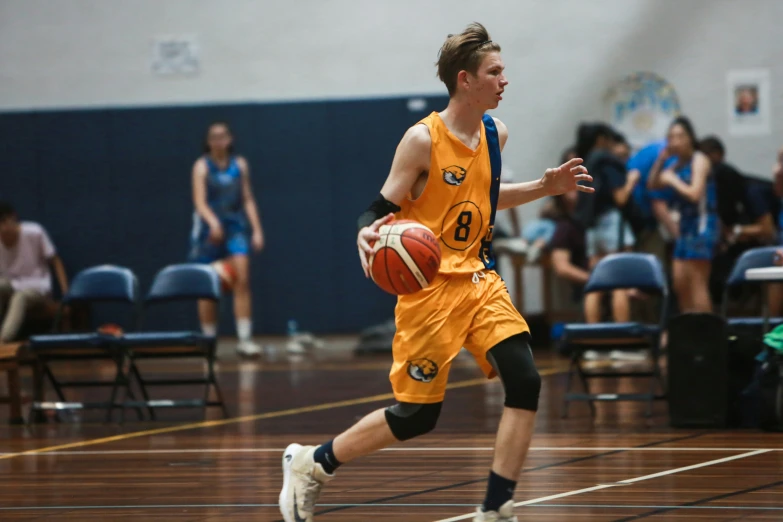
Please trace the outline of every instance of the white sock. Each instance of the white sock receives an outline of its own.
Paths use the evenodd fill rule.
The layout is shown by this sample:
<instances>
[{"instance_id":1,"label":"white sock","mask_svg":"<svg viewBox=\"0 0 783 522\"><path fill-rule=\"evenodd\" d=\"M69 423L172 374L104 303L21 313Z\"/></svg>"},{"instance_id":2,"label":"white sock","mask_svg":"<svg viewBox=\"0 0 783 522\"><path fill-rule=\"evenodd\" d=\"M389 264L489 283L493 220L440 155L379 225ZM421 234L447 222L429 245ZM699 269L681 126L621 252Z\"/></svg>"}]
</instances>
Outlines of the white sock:
<instances>
[{"instance_id":1,"label":"white sock","mask_svg":"<svg viewBox=\"0 0 783 522\"><path fill-rule=\"evenodd\" d=\"M252 333L252 324L251 319L247 318L238 318L236 321L237 334L240 342L247 342L251 341Z\"/></svg>"},{"instance_id":2,"label":"white sock","mask_svg":"<svg viewBox=\"0 0 783 522\"><path fill-rule=\"evenodd\" d=\"M216 336L217 330L216 324L212 323L206 323L201 325L202 331L204 335L213 337Z\"/></svg>"}]
</instances>

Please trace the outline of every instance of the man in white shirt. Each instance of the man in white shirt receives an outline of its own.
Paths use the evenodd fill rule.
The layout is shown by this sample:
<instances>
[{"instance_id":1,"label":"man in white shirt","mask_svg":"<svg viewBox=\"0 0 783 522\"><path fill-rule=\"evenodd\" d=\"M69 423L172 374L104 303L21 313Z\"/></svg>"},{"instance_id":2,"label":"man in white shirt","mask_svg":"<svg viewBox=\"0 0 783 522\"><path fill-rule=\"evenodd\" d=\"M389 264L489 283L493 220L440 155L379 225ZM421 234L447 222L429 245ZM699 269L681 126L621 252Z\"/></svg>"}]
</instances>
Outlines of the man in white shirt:
<instances>
[{"instance_id":1,"label":"man in white shirt","mask_svg":"<svg viewBox=\"0 0 783 522\"><path fill-rule=\"evenodd\" d=\"M51 301L51 292L52 288L50 267L53 268L63 294L67 293L68 283L63 264L57 255L54 246L43 227L37 223L25 221L20 222L15 211L11 205L5 202L0 203L0 343L10 342L16 338L26 318L31 314L45 308Z\"/></svg>"}]
</instances>

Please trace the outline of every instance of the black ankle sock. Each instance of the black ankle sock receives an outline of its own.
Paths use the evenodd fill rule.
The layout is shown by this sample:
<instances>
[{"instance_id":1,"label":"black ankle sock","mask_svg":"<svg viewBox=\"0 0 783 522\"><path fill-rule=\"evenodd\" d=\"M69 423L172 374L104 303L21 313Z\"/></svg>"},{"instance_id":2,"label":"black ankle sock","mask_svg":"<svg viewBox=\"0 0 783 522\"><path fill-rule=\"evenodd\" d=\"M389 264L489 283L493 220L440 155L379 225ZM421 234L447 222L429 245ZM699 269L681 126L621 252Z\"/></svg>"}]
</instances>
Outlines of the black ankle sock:
<instances>
[{"instance_id":1,"label":"black ankle sock","mask_svg":"<svg viewBox=\"0 0 783 522\"><path fill-rule=\"evenodd\" d=\"M489 476L486 497L482 507L484 511L498 511L500 507L513 497L514 491L516 486L516 482L502 477L491 471Z\"/></svg>"},{"instance_id":2,"label":"black ankle sock","mask_svg":"<svg viewBox=\"0 0 783 522\"><path fill-rule=\"evenodd\" d=\"M333 449L333 441L330 441L320 446L315 450L314 457L315 462L321 464L321 465L326 473L331 475L342 464L335 457Z\"/></svg>"}]
</instances>

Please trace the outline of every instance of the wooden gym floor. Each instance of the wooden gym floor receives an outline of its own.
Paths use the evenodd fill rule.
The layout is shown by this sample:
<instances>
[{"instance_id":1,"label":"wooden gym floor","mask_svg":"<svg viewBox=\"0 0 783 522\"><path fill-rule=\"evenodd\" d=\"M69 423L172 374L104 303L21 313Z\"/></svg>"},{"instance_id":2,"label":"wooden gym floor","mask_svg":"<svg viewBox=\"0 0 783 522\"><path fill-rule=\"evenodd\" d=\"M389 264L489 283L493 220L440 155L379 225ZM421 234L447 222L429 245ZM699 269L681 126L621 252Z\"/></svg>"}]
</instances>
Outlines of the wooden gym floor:
<instances>
[{"instance_id":1,"label":"wooden gym floor","mask_svg":"<svg viewBox=\"0 0 783 522\"><path fill-rule=\"evenodd\" d=\"M294 358L275 348L257 361L237 361L229 344L222 346L219 376L232 416L221 420L216 409L209 412L205 422L199 410L160 410L161 422L138 422L130 411L124 425L101 423L101 412L84 412L65 420L26 427L0 426L0 520L281 521L276 503L281 483L280 457L288 442L317 443L325 440L368 412L391 403L388 380L389 356L353 356L351 339L331 339L325 350ZM750 431L673 430L667 426L665 403L658 403L653 419L645 419L642 408L631 403L599 404L595 421L584 404L573 405L569 420L559 418L565 361L543 350L535 354L544 382L535 438L516 492L520 520L584 521L673 520L783 520L783 443L779 435ZM460 355L450 375L451 384L438 428L431 434L344 466L322 494L316 521L470 521L476 505L482 500L496 425L502 408L503 392L498 381L485 382L468 354ZM108 367L70 365L59 372L79 377L98 371L110 376ZM179 363L154 362L162 375L199 369ZM622 391L633 390L633 381L620 381Z\"/></svg>"}]
</instances>

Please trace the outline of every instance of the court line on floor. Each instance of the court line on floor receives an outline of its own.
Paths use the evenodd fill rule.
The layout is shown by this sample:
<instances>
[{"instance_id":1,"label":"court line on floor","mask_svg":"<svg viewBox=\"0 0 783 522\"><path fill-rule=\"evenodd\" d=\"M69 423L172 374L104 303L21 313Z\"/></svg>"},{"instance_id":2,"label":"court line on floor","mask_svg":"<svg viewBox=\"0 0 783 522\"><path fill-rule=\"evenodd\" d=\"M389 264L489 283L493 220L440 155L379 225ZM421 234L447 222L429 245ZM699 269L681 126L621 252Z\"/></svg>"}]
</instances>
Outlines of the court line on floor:
<instances>
[{"instance_id":1,"label":"court line on floor","mask_svg":"<svg viewBox=\"0 0 783 522\"><path fill-rule=\"evenodd\" d=\"M162 509L226 509L249 508L279 508L278 504L161 504L159 505L115 505L41 506L28 506L0 507L0 512L43 510L49 511L70 510L85 510ZM547 508L629 509L654 509L669 510L688 509L711 510L750 510L783 511L783 507L757 506L694 506L688 505L676 506L602 504L538 504L534 507ZM320 504L324 507L363 507L416 508L475 507L475 504L455 503L397 504L382 503L380 504Z\"/></svg>"},{"instance_id":2,"label":"court line on floor","mask_svg":"<svg viewBox=\"0 0 783 522\"><path fill-rule=\"evenodd\" d=\"M1 455L0 460L4 460L24 456L103 444L147 436L222 426L226 425L288 416L370 403L390 400L394 398L392 393L382 394L308 406L217 420L183 424L161 428L144 430L112 436L86 440ZM484 385L491 383L498 382L497 378L490 380L483 377L450 383L447 387L448 390ZM568 369L564 366L543 369L539 371L541 376L548 376L560 373Z\"/></svg>"},{"instance_id":3,"label":"court line on floor","mask_svg":"<svg viewBox=\"0 0 783 522\"><path fill-rule=\"evenodd\" d=\"M368 504L373 503L379 503L393 501L425 494L443 491L470 485L482 483L487 481L486 475L485 477L439 486L417 491L409 492L373 499L367 502ZM598 459L623 453L623 450L612 450L584 456L569 458L570 459L545 464L530 468L524 468L522 472L526 474L554 468ZM648 442L635 447L640 448L651 447L659 445L672 443L699 438L710 433L709 431L702 431L702 432ZM320 515L350 509L352 507L336 507L322 510L315 514ZM279 520L275 522L284 522Z\"/></svg>"},{"instance_id":4,"label":"court line on floor","mask_svg":"<svg viewBox=\"0 0 783 522\"><path fill-rule=\"evenodd\" d=\"M679 509L689 509L711 507L715 506L701 506L701 504L740 495L759 491L783 485L783 480L732 492L704 498L698 500L685 503L679 506L672 506L653 508L654 510L618 520L614 522L626 522L641 519Z\"/></svg>"},{"instance_id":5,"label":"court line on floor","mask_svg":"<svg viewBox=\"0 0 783 522\"><path fill-rule=\"evenodd\" d=\"M643 481L692 470L724 463L731 461L768 453L766 449L753 451L691 465L633 478L623 480L607 484L600 484L590 487L532 499L515 503L515 507L531 505L590 492L621 486L628 485ZM475 513L468 514L440 520L435 522L454 522L462 520L466 520L474 517Z\"/></svg>"},{"instance_id":6,"label":"court line on floor","mask_svg":"<svg viewBox=\"0 0 783 522\"><path fill-rule=\"evenodd\" d=\"M218 362L221 373L239 373L245 371L243 365L253 366L251 371L256 373L305 372L336 371L389 371L390 366L388 361L351 363L349 360L344 363L330 363L314 364L310 361L304 364L275 363L263 364L252 361L230 361ZM182 362L165 362L165 366L160 364L165 361L156 361L156 365L139 365L142 370L147 366L154 369L157 373L166 375L191 374L192 370L182 367ZM94 376L94 371L88 367L82 368L71 368L68 373L69 378ZM475 362L467 360L453 362L449 369L461 369L476 368ZM202 363L194 363L193 366L197 366Z\"/></svg>"},{"instance_id":7,"label":"court line on floor","mask_svg":"<svg viewBox=\"0 0 783 522\"><path fill-rule=\"evenodd\" d=\"M199 454L210 453L224 454L271 453L281 453L285 448L219 448L173 449L115 450L55 451L31 453L23 456L48 456L111 455ZM542 447L530 447L528 451L539 452L603 452L607 451L621 452L734 452L763 450L770 452L783 452L783 448L735 447L718 447L714 448L706 447L592 447L582 446L576 447L564 446ZM386 448L378 451L383 452L463 452L467 451L486 452L494 451L494 447L469 447L404 447ZM15 453L0 453L0 456L9 455L15 455Z\"/></svg>"}]
</instances>

